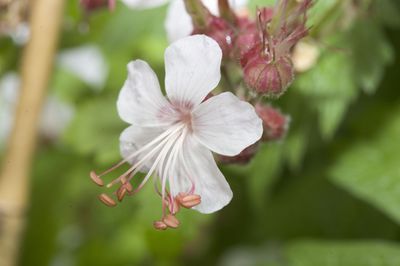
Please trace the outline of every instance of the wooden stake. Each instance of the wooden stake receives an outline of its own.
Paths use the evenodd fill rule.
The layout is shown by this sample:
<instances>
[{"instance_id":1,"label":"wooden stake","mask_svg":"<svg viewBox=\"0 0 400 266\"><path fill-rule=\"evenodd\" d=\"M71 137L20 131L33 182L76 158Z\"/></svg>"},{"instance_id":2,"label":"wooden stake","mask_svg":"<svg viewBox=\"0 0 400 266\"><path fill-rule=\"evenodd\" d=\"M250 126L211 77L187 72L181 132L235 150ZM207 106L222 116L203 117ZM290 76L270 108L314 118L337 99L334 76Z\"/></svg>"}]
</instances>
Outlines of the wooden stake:
<instances>
[{"instance_id":1,"label":"wooden stake","mask_svg":"<svg viewBox=\"0 0 400 266\"><path fill-rule=\"evenodd\" d=\"M31 15L30 20L31 38L24 51L21 64L21 73L22 81L16 117L12 133L4 159L4 163L0 177L0 265L13 266L17 264L19 243L24 226L26 208L29 191L29 178L37 135L37 126L41 112L43 101L46 95L46 91L52 70L53 60L57 45L59 30L63 15L64 0L36 0L31 2Z\"/></svg>"}]
</instances>

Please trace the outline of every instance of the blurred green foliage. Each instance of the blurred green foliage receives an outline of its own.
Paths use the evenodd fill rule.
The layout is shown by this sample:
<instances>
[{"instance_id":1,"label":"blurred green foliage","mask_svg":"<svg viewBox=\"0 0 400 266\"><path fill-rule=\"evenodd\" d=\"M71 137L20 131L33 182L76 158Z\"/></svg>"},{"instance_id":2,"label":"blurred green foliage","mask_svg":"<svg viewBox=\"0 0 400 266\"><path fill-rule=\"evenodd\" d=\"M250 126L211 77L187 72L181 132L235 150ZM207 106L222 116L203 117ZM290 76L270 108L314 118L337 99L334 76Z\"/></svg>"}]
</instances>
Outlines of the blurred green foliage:
<instances>
[{"instance_id":1,"label":"blurred green foliage","mask_svg":"<svg viewBox=\"0 0 400 266\"><path fill-rule=\"evenodd\" d=\"M126 125L119 119L115 109L117 95L126 77L126 63L135 58L140 58L149 62L162 81L164 76L163 55L167 43L163 27L166 7L147 10L129 10L119 2L115 12L99 11L86 18L80 11L76 1L68 1L59 51L86 44L95 44L102 51L110 70L107 81L101 91L95 90L71 73L56 65L50 88L60 99L73 105L76 111L74 119L60 140L55 143L42 142L35 160L28 222L19 265L34 265L186 265L353 266L400 266L400 171L398 165L400 158L400 95L397 89L400 70L400 63L396 54L400 55L399 4L396 0L362 1L318 0L310 14L311 35L321 51L317 64L310 70L297 76L297 80L284 96L272 103L291 116L292 124L288 135L283 142L263 144L254 159L247 165L226 165L222 168L234 192L233 202L217 214L201 215L194 211L185 211L178 215L183 225L177 230L158 232L153 230L151 223L160 216L159 200L150 186L133 198L125 201L116 208L106 208L98 202L96 195L101 191L91 183L88 174L91 169L103 170L120 159L118 144L119 135ZM10 40L2 38L0 42L0 74L16 69L22 48L15 47ZM253 8L275 1L255 0L249 5ZM356 15L349 10L348 2L358 3Z\"/></svg>"}]
</instances>

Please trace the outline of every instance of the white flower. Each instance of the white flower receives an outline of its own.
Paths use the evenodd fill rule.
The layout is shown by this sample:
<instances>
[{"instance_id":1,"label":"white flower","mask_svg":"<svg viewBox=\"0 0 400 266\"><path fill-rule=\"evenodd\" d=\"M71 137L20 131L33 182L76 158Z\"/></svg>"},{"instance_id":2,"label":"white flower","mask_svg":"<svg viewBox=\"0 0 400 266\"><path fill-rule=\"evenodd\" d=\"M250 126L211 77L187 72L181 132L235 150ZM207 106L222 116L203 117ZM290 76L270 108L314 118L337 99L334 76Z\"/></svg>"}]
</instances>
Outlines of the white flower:
<instances>
[{"instance_id":1,"label":"white flower","mask_svg":"<svg viewBox=\"0 0 400 266\"><path fill-rule=\"evenodd\" d=\"M172 228L174 224L170 215L165 213L165 203L173 215L177 210L176 201L185 207L192 207L202 213L211 213L220 209L231 201L232 191L216 164L211 151L228 156L235 156L248 146L259 140L262 134L262 123L252 105L239 99L230 92L221 93L204 101L205 97L216 87L220 80L220 68L222 53L217 43L212 39L204 35L194 35L182 39L170 45L165 52L166 75L165 82L167 98L163 96L156 75L146 62L139 60L128 63L128 77L120 93L117 103L118 112L122 120L132 125L120 135L120 148L124 161L102 174L107 173L126 162L130 162L133 166L121 176L112 182L108 186L121 182L122 190L129 189L123 185L139 171L148 172L136 191L140 189L154 173L155 180L161 187L157 189L164 200L163 216L169 218L164 222ZM116 204L111 198L102 194L101 200L108 205ZM102 186L100 175L90 173L95 182ZM165 229L159 223L157 229ZM121 188L117 192L119 199L121 193ZM190 199L194 200L191 205Z\"/></svg>"},{"instance_id":2,"label":"white flower","mask_svg":"<svg viewBox=\"0 0 400 266\"><path fill-rule=\"evenodd\" d=\"M133 8L145 8L154 7L170 2L167 13L165 24L168 40L172 42L184 37L189 36L193 32L193 28L192 19L186 11L185 7L184 0L122 0L128 7ZM209 10L213 15L218 15L218 0L202 0L203 3ZM240 10L246 7L248 0L229 0L232 7L236 10Z\"/></svg>"},{"instance_id":3,"label":"white flower","mask_svg":"<svg viewBox=\"0 0 400 266\"><path fill-rule=\"evenodd\" d=\"M97 46L89 44L69 49L63 51L58 55L57 62L60 66L73 74L92 87L98 89L102 89L107 78L108 72L108 67L103 55L101 51Z\"/></svg>"}]
</instances>

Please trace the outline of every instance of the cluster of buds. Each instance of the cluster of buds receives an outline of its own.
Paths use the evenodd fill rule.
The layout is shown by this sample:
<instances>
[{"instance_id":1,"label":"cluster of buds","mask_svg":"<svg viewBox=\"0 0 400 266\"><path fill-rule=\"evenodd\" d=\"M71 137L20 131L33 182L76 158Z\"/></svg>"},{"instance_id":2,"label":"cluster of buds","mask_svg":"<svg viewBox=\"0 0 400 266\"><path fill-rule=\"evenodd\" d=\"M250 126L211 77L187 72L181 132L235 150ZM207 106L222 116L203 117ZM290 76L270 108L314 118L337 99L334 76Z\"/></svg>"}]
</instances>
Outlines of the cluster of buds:
<instances>
[{"instance_id":1,"label":"cluster of buds","mask_svg":"<svg viewBox=\"0 0 400 266\"><path fill-rule=\"evenodd\" d=\"M268 104L262 104L257 98L261 96L276 98L283 94L294 79L295 69L293 62L292 48L304 37L308 34L308 28L306 27L307 13L312 4L311 0L279 0L274 7L265 7L257 9L256 18L248 17L248 12L235 13L231 7L228 0L218 0L219 16L214 15L204 6L200 0L185 0L186 9L191 16L194 27L193 34L205 34L216 40L222 49L225 61L231 61L238 64L242 71L244 82L252 92L249 97L257 97L245 99L254 104L258 116L262 119L264 131L262 139L258 142L248 147L235 157L218 156L218 160L223 163L247 163L258 152L259 142L279 141L284 138L288 129L290 120L288 116L283 114L277 109Z\"/></svg>"},{"instance_id":2,"label":"cluster of buds","mask_svg":"<svg viewBox=\"0 0 400 266\"><path fill-rule=\"evenodd\" d=\"M194 33L200 33L205 34L215 39L223 50L225 59L231 59L239 62L243 72L243 78L247 86L258 94L276 98L282 95L294 79L294 68L291 56L291 49L304 37L309 33L306 24L306 14L312 3L311 0L296 1L292 0L277 1L276 7L266 7L258 9L256 19L251 19L246 15L234 13L227 0L219 0L219 6L220 16L213 16L200 1L186 0L186 7L193 20L194 28Z\"/></svg>"},{"instance_id":3,"label":"cluster of buds","mask_svg":"<svg viewBox=\"0 0 400 266\"><path fill-rule=\"evenodd\" d=\"M281 113L278 109L276 109L270 105L265 105L261 103L256 103L255 108L256 112L263 122L263 132L262 141L275 141L282 140L285 136L288 130L290 121L290 117Z\"/></svg>"},{"instance_id":4,"label":"cluster of buds","mask_svg":"<svg viewBox=\"0 0 400 266\"><path fill-rule=\"evenodd\" d=\"M180 223L176 216L181 207L189 209L198 205L201 203L201 199L200 195L197 195L192 192L186 193L181 192L177 196L173 197L168 193L163 200L163 218L157 221L154 221L153 225L156 230L165 230L170 227L174 229L179 227ZM117 202L121 202L127 195L131 196L140 191L143 186L141 183L138 188L134 189L130 181L131 173L125 174L113 180L113 181L106 185L107 189L115 185L119 184L119 188L112 193L116 198L116 200L112 197L105 193L101 193L98 198L103 204L109 207L113 207L117 206ZM107 174L123 164L120 163L101 174L97 174L93 171L90 172L90 177L93 182L100 187L104 187L104 182L101 177ZM161 196L163 194L157 193Z\"/></svg>"},{"instance_id":5,"label":"cluster of buds","mask_svg":"<svg viewBox=\"0 0 400 266\"><path fill-rule=\"evenodd\" d=\"M306 12L311 5L311 0L305 0L299 4L295 3L292 4L288 1L279 1L275 8L263 8L258 10L257 14L258 30L260 34L259 40L254 44L252 48L245 51L241 51L241 65L243 68L245 83L252 89L258 93L269 96L276 97L281 96L292 82L294 78L294 69L290 52L292 48L297 42L308 34L308 30L305 25L306 19Z\"/></svg>"},{"instance_id":6,"label":"cluster of buds","mask_svg":"<svg viewBox=\"0 0 400 266\"><path fill-rule=\"evenodd\" d=\"M194 27L194 30L192 34L203 34L207 35L215 40L219 45L223 52L224 57L229 58L233 49L233 39L235 35L235 28L231 22L235 18L227 0L222 0L224 1L219 1L219 7L222 15L227 14L230 19L226 19L225 17L221 16L221 17L213 15L204 5L201 1L185 1L186 9L191 16Z\"/></svg>"}]
</instances>

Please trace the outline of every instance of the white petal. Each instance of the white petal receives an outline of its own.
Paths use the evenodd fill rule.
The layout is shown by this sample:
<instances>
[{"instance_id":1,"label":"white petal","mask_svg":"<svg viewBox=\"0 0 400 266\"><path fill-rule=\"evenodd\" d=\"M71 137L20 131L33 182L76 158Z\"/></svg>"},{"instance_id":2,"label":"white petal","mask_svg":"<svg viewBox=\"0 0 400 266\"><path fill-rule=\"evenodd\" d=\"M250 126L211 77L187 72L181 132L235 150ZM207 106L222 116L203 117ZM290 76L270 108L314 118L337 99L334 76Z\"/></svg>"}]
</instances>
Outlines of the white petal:
<instances>
[{"instance_id":1,"label":"white petal","mask_svg":"<svg viewBox=\"0 0 400 266\"><path fill-rule=\"evenodd\" d=\"M165 109L170 105L161 92L159 84L156 75L147 63L141 60L136 60L129 63L127 67L128 69L128 77L124 84L124 85L120 92L117 102L117 107L120 118L130 124L142 126L159 126L162 121L160 121L160 112Z\"/></svg>"},{"instance_id":2,"label":"white petal","mask_svg":"<svg viewBox=\"0 0 400 266\"><path fill-rule=\"evenodd\" d=\"M135 9L143 9L157 7L162 5L168 2L170 0L121 0L124 4L130 8Z\"/></svg>"},{"instance_id":3,"label":"white petal","mask_svg":"<svg viewBox=\"0 0 400 266\"><path fill-rule=\"evenodd\" d=\"M218 1L216 0L202 0L203 3L206 8L214 15L218 16L219 14ZM239 10L245 7L247 7L246 6L248 2L247 0L229 0L230 6L231 6L233 10Z\"/></svg>"},{"instance_id":4,"label":"white petal","mask_svg":"<svg viewBox=\"0 0 400 266\"><path fill-rule=\"evenodd\" d=\"M190 177L187 172L183 170L183 160L179 161L179 174L173 176L172 185L170 182L171 189L175 196L180 192L188 192L191 188L192 184L189 179L189 177L192 179L195 185L194 195L195 194L201 195L201 204L193 208L194 209L202 213L211 213L219 210L228 204L232 198L233 194L225 178L218 168L215 162L212 154L208 149L192 138L187 138L184 144L182 157L185 161L186 165L189 169Z\"/></svg>"},{"instance_id":5,"label":"white petal","mask_svg":"<svg viewBox=\"0 0 400 266\"><path fill-rule=\"evenodd\" d=\"M108 67L103 55L101 51L98 46L89 44L89 45L80 46L75 48L64 50L59 54L57 60L59 65L64 68L68 71L75 75L83 81L92 86L99 89L103 87L108 75Z\"/></svg>"},{"instance_id":6,"label":"white petal","mask_svg":"<svg viewBox=\"0 0 400 266\"><path fill-rule=\"evenodd\" d=\"M171 43L177 40L190 35L193 31L193 27L192 20L188 13L186 11L185 6L183 0L175 0L171 2L168 8L166 17L165 26L169 42Z\"/></svg>"},{"instance_id":7,"label":"white petal","mask_svg":"<svg viewBox=\"0 0 400 266\"><path fill-rule=\"evenodd\" d=\"M218 44L212 39L204 35L193 35L179 40L170 45L166 50L165 54L166 76L166 87L167 95L172 102L184 103L187 104L198 105L207 95L211 91L216 87L220 79L220 67L222 56L222 52Z\"/></svg>"},{"instance_id":8,"label":"white petal","mask_svg":"<svg viewBox=\"0 0 400 266\"><path fill-rule=\"evenodd\" d=\"M195 109L193 113L193 128L195 137L204 145L216 153L228 156L233 156L238 154L245 148L259 140L263 131L261 119L256 114L253 106L246 102L240 100L230 92L226 92L210 98Z\"/></svg>"},{"instance_id":9,"label":"white petal","mask_svg":"<svg viewBox=\"0 0 400 266\"><path fill-rule=\"evenodd\" d=\"M229 2L231 6L234 10L239 10L243 8L246 8L249 1L247 0L229 0Z\"/></svg>"},{"instance_id":10,"label":"white petal","mask_svg":"<svg viewBox=\"0 0 400 266\"><path fill-rule=\"evenodd\" d=\"M74 110L73 106L63 102L55 96L49 96L46 101L43 107L41 114L41 118L39 127L40 129L40 133L45 136L49 139L55 139L59 137L65 130L72 119L74 115Z\"/></svg>"},{"instance_id":11,"label":"white petal","mask_svg":"<svg viewBox=\"0 0 400 266\"><path fill-rule=\"evenodd\" d=\"M120 150L121 156L125 159L139 149L153 140L163 132L163 128L150 127L146 127L130 126L123 131L120 136ZM139 169L143 172L147 172L150 168L154 158L150 158L149 162ZM143 157L143 155L128 159L128 161L132 165Z\"/></svg>"}]
</instances>

